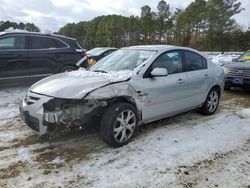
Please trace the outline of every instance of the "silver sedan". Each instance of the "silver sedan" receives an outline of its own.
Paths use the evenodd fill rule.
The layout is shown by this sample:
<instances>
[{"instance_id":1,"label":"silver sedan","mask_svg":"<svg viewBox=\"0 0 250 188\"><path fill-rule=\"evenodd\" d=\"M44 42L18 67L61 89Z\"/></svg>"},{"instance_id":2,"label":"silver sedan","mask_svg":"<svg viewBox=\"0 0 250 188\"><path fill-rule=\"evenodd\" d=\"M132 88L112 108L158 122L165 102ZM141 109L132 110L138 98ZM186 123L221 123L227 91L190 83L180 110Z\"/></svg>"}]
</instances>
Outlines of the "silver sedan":
<instances>
[{"instance_id":1,"label":"silver sedan","mask_svg":"<svg viewBox=\"0 0 250 188\"><path fill-rule=\"evenodd\" d=\"M83 69L76 71L62 73L43 79L32 86L29 90L20 107L20 111L23 119L27 125L40 134L44 134L59 131L66 129L78 128L83 130L94 126L98 128L102 137L105 142L114 147L118 147L127 144L133 136L137 127L143 124L158 120L194 109L199 109L200 112L206 115L212 115L216 110L218 106L220 97L224 88L224 73L222 68L217 66L197 51L189 48L163 45L157 46L134 46L120 49L101 60L91 67L89 71Z\"/></svg>"}]
</instances>

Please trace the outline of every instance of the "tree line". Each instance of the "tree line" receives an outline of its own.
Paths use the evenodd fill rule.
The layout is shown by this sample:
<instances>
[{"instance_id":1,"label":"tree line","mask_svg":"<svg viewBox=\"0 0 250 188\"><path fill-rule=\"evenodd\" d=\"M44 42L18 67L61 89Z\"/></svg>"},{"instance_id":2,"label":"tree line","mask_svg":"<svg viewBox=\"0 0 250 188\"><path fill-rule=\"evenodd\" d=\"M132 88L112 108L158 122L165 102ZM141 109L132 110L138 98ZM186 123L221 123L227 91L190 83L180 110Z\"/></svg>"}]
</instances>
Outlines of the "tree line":
<instances>
[{"instance_id":1,"label":"tree line","mask_svg":"<svg viewBox=\"0 0 250 188\"><path fill-rule=\"evenodd\" d=\"M128 17L116 15L99 16L90 21L84 21L77 23L69 23L60 29L57 33L76 38L83 47L89 49L95 47L102 46L121 47L134 45L155 44L164 44L186 46L192 47L200 50L223 51L243 51L250 48L250 32L243 29L232 17L245 9L241 8L241 3L236 0L196 0L188 5L185 9L175 9L173 12L170 6L166 1L161 0L158 4L156 13L147 5L141 7L141 15Z\"/></svg>"},{"instance_id":2,"label":"tree line","mask_svg":"<svg viewBox=\"0 0 250 188\"><path fill-rule=\"evenodd\" d=\"M21 22L19 23L7 21L0 21L0 32L3 31L4 31L10 28L24 30L32 32L40 32L40 30L35 24L31 23L25 23Z\"/></svg>"}]
</instances>

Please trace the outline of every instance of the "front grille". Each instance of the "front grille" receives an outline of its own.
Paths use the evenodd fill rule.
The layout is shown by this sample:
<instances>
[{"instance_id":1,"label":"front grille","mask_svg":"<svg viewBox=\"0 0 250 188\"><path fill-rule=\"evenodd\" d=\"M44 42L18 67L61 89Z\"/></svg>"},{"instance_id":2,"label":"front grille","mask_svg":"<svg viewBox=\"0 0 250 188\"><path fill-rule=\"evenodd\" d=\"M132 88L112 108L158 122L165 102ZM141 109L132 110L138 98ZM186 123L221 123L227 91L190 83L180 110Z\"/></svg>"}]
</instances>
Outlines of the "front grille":
<instances>
[{"instance_id":1,"label":"front grille","mask_svg":"<svg viewBox=\"0 0 250 188\"><path fill-rule=\"evenodd\" d=\"M28 105L32 105L33 104L40 99L37 95L35 95L30 92L26 95L25 99L25 103Z\"/></svg>"},{"instance_id":2,"label":"front grille","mask_svg":"<svg viewBox=\"0 0 250 188\"><path fill-rule=\"evenodd\" d=\"M232 77L248 78L250 78L250 70L246 70L234 69L230 69L228 75Z\"/></svg>"},{"instance_id":3,"label":"front grille","mask_svg":"<svg viewBox=\"0 0 250 188\"><path fill-rule=\"evenodd\" d=\"M39 119L36 118L29 115L28 112L24 112L25 117L25 121L28 126L32 129L38 132L39 132L40 128L39 130Z\"/></svg>"}]
</instances>

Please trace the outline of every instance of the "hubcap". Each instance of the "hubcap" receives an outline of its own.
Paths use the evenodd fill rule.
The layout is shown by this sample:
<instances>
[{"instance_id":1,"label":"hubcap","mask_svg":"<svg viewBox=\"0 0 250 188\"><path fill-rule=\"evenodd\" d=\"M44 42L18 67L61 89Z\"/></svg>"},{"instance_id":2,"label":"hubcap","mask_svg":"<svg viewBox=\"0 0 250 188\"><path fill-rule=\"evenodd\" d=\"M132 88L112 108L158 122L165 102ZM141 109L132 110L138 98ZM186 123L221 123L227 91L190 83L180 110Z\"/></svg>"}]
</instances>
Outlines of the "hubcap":
<instances>
[{"instance_id":1,"label":"hubcap","mask_svg":"<svg viewBox=\"0 0 250 188\"><path fill-rule=\"evenodd\" d=\"M115 140L120 143L123 143L130 139L130 138L133 134L136 126L136 118L134 112L130 110L123 110L118 116L115 122L113 131Z\"/></svg>"},{"instance_id":2,"label":"hubcap","mask_svg":"<svg viewBox=\"0 0 250 188\"><path fill-rule=\"evenodd\" d=\"M212 91L209 96L208 101L208 103L207 108L208 106L208 111L211 113L215 111L218 105L219 99L218 93L216 91Z\"/></svg>"}]
</instances>

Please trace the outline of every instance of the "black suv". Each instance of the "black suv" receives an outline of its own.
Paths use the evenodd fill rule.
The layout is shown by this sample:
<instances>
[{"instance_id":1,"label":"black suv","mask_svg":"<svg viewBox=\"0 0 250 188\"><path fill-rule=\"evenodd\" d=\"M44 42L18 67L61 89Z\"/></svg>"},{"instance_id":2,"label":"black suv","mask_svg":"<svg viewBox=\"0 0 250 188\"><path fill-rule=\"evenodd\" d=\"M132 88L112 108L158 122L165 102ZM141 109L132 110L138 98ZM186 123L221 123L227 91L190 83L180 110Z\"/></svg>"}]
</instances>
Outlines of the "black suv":
<instances>
[{"instance_id":1,"label":"black suv","mask_svg":"<svg viewBox=\"0 0 250 188\"><path fill-rule=\"evenodd\" d=\"M12 32L4 32L0 33L0 85L3 85L11 83L19 83L23 81L35 81L52 74L61 72L74 70L77 69L76 63L85 55L85 51L79 46L75 39L62 36L58 35L37 33L27 32L18 32L14 31Z\"/></svg>"}]
</instances>

